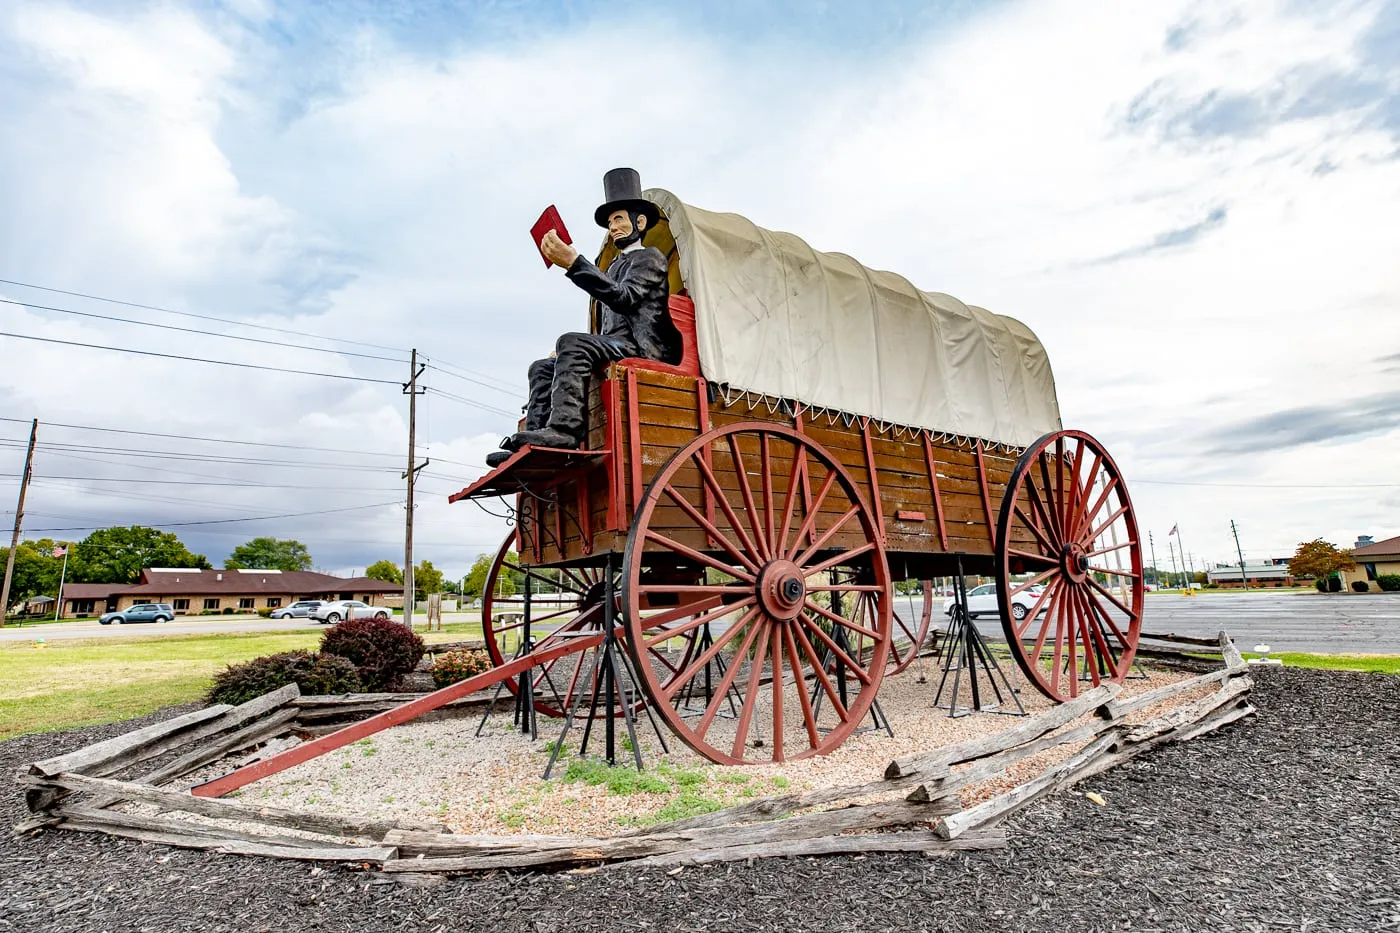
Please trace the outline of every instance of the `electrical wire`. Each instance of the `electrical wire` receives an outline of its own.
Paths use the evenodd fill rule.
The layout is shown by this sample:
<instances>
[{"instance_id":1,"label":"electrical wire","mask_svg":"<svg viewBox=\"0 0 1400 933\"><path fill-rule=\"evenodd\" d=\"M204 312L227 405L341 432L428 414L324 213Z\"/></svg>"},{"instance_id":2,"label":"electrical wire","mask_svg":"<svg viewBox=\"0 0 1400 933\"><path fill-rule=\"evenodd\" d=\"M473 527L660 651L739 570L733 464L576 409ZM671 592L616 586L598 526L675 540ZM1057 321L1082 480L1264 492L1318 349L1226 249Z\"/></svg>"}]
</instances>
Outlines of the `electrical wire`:
<instances>
[{"instance_id":1,"label":"electrical wire","mask_svg":"<svg viewBox=\"0 0 1400 933\"><path fill-rule=\"evenodd\" d=\"M431 394L507 417L518 417L518 412L509 411L504 409L451 393L429 386L424 389Z\"/></svg>"},{"instance_id":2,"label":"electrical wire","mask_svg":"<svg viewBox=\"0 0 1400 933\"><path fill-rule=\"evenodd\" d=\"M203 442L332 453L357 454L367 456L399 458L402 454L303 445L298 445L270 442L245 441L223 438L153 432L51 422L43 422L42 426L48 428L62 428L168 439L189 440ZM0 416L0 421L29 424L30 419L19 419ZM0 438L0 440L14 440L7 438Z\"/></svg>"},{"instance_id":3,"label":"electrical wire","mask_svg":"<svg viewBox=\"0 0 1400 933\"><path fill-rule=\"evenodd\" d=\"M157 523L159 527L189 527L226 524L253 521L261 521L368 510L380 508L390 505L401 505L399 502L390 501L372 504L331 509L250 517L212 520ZM84 530L99 527L94 524L62 528L48 528L30 529L28 533L34 534Z\"/></svg>"},{"instance_id":4,"label":"electrical wire","mask_svg":"<svg viewBox=\"0 0 1400 933\"><path fill-rule=\"evenodd\" d=\"M315 372L231 361L210 359L174 354L51 338L8 332L0 332L0 336L47 343L125 353L150 357L180 360L286 374L318 377L385 385L402 385L401 381L342 374Z\"/></svg>"},{"instance_id":5,"label":"electrical wire","mask_svg":"<svg viewBox=\"0 0 1400 933\"><path fill-rule=\"evenodd\" d=\"M129 307L216 322L327 341L367 347L405 355L410 352L406 349L375 344L343 338L330 337L302 331L201 314L117 299L12 280L0 279L0 283Z\"/></svg>"},{"instance_id":6,"label":"electrical wire","mask_svg":"<svg viewBox=\"0 0 1400 933\"><path fill-rule=\"evenodd\" d=\"M388 357L352 351L310 346L252 337L214 332L81 311L52 306L34 304L11 299L0 298L0 302L32 309L49 311L120 323L150 327L165 330L198 335L315 352L319 352L340 356L353 357L404 364L409 361L405 358Z\"/></svg>"}]
</instances>

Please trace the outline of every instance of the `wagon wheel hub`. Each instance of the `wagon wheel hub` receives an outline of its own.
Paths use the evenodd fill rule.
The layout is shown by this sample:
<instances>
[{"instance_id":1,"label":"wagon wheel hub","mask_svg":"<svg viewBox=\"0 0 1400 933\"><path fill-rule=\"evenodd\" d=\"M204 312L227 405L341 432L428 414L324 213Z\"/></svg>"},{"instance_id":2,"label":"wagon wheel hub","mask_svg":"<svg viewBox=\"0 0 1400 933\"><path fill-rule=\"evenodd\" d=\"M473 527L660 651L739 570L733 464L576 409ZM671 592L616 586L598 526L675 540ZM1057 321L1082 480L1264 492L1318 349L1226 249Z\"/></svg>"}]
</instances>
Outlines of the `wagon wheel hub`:
<instances>
[{"instance_id":1,"label":"wagon wheel hub","mask_svg":"<svg viewBox=\"0 0 1400 933\"><path fill-rule=\"evenodd\" d=\"M1061 557L1061 570L1073 583L1082 583L1089 575L1089 559L1084 547L1077 542L1064 546Z\"/></svg>"},{"instance_id":2,"label":"wagon wheel hub","mask_svg":"<svg viewBox=\"0 0 1400 933\"><path fill-rule=\"evenodd\" d=\"M602 603L606 592L606 582L601 580L588 587L582 599L580 609L587 608Z\"/></svg>"},{"instance_id":3,"label":"wagon wheel hub","mask_svg":"<svg viewBox=\"0 0 1400 933\"><path fill-rule=\"evenodd\" d=\"M806 599L807 589L804 579L797 565L790 560L774 560L767 564L759 574L757 590L760 603L767 614L775 620L788 621L796 617L802 610Z\"/></svg>"}]
</instances>

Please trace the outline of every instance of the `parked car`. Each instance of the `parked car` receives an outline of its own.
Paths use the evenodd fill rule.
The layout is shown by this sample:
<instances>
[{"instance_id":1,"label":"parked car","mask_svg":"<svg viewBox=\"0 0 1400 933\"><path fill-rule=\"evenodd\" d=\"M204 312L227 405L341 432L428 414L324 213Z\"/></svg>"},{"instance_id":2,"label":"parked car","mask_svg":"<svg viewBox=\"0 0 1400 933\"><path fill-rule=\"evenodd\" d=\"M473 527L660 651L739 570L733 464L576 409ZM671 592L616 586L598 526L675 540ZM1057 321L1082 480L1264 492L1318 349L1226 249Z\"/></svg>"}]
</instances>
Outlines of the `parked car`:
<instances>
[{"instance_id":1,"label":"parked car","mask_svg":"<svg viewBox=\"0 0 1400 933\"><path fill-rule=\"evenodd\" d=\"M289 606L276 609L269 614L271 619L308 618L313 610L323 605L325 601L319 600L303 600L295 602Z\"/></svg>"},{"instance_id":2,"label":"parked car","mask_svg":"<svg viewBox=\"0 0 1400 933\"><path fill-rule=\"evenodd\" d=\"M324 603L309 612L309 618L323 624L333 624L349 618L363 618L388 619L391 611L382 607L372 607L362 602L354 600L338 600Z\"/></svg>"},{"instance_id":3,"label":"parked car","mask_svg":"<svg viewBox=\"0 0 1400 933\"><path fill-rule=\"evenodd\" d=\"M996 583L988 583L976 587L968 591L968 610L971 617L975 618L981 615L999 615ZM1012 598L1012 614L1015 619L1022 620L1034 607L1044 590L1043 586L1037 584L1015 594ZM955 599L946 599L943 605L944 614L951 617ZM1045 611L1043 605L1040 611Z\"/></svg>"},{"instance_id":4,"label":"parked car","mask_svg":"<svg viewBox=\"0 0 1400 933\"><path fill-rule=\"evenodd\" d=\"M175 612L171 604L157 603L137 603L127 609L103 614L98 619L99 623L104 625L146 622L168 622L174 620Z\"/></svg>"}]
</instances>

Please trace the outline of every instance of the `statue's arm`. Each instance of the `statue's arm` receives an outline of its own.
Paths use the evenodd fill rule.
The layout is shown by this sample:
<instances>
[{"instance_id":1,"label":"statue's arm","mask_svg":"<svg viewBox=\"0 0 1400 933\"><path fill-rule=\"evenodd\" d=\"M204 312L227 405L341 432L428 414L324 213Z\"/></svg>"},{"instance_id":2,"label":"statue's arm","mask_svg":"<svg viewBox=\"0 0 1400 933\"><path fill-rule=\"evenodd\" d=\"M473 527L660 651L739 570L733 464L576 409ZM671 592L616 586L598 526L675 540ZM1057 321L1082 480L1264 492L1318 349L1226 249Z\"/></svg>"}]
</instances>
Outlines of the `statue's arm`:
<instances>
[{"instance_id":1,"label":"statue's arm","mask_svg":"<svg viewBox=\"0 0 1400 933\"><path fill-rule=\"evenodd\" d=\"M653 249L630 263L624 274L616 281L580 254L565 273L572 282L618 313L629 314L641 303L655 294L658 288L665 288L667 273L665 257Z\"/></svg>"}]
</instances>

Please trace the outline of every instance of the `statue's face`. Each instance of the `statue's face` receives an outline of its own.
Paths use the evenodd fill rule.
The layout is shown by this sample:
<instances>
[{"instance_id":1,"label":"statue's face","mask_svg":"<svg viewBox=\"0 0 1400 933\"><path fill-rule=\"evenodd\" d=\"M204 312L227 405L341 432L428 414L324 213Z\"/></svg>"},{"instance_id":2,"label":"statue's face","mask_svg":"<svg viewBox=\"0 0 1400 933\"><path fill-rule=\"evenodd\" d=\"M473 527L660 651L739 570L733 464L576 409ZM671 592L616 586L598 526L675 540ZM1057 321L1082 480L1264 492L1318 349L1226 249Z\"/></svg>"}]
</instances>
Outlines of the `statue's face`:
<instances>
[{"instance_id":1,"label":"statue's face","mask_svg":"<svg viewBox=\"0 0 1400 933\"><path fill-rule=\"evenodd\" d=\"M620 248L627 245L637 237L633 235L640 232L634 225L631 215L625 209L618 209L610 214L608 218L608 227L609 235L614 245ZM645 218L640 218L643 225L645 225Z\"/></svg>"}]
</instances>

